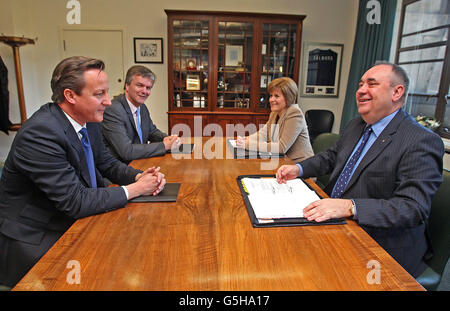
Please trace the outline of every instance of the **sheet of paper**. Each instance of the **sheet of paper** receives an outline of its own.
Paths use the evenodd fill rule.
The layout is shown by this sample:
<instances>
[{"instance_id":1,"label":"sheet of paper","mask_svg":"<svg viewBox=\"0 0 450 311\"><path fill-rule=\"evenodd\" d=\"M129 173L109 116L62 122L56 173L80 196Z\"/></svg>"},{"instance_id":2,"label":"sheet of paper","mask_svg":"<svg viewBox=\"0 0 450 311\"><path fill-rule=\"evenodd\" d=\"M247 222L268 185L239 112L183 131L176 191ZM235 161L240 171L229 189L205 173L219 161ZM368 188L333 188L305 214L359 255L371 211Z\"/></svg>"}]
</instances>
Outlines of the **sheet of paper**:
<instances>
[{"instance_id":1,"label":"sheet of paper","mask_svg":"<svg viewBox=\"0 0 450 311\"><path fill-rule=\"evenodd\" d=\"M228 140L232 147L235 148L239 148L236 143L237 141L238 140L230 139Z\"/></svg>"},{"instance_id":2,"label":"sheet of paper","mask_svg":"<svg viewBox=\"0 0 450 311\"><path fill-rule=\"evenodd\" d=\"M273 153L269 152L264 148L266 150L262 150L258 149L257 150L244 148L237 146L237 141L232 139L227 139L228 143L231 147L232 148L231 152L236 152L236 156L239 157L243 156L251 158L255 157L259 157L264 158L275 156L278 157L281 155L277 153L271 154Z\"/></svg>"},{"instance_id":3,"label":"sheet of paper","mask_svg":"<svg viewBox=\"0 0 450 311\"><path fill-rule=\"evenodd\" d=\"M312 202L320 199L316 193L308 188L308 186L300 179L289 180L286 184L278 184L275 178L243 178L242 181L248 193L248 197L257 218L261 219L303 217L303 209Z\"/></svg>"}]
</instances>

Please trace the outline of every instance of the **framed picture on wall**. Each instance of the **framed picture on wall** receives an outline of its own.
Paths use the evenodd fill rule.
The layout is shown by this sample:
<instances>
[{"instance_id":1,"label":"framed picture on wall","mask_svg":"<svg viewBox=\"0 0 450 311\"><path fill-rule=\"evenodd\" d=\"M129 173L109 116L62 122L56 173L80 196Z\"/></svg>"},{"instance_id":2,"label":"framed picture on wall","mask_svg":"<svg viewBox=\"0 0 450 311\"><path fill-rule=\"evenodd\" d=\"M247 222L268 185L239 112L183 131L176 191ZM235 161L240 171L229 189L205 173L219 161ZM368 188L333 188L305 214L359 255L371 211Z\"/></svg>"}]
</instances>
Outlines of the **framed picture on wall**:
<instances>
[{"instance_id":1,"label":"framed picture on wall","mask_svg":"<svg viewBox=\"0 0 450 311\"><path fill-rule=\"evenodd\" d=\"M305 42L304 44L302 68L301 96L306 97L338 97L339 93L339 85L343 48L343 44Z\"/></svg>"},{"instance_id":2,"label":"framed picture on wall","mask_svg":"<svg viewBox=\"0 0 450 311\"><path fill-rule=\"evenodd\" d=\"M134 38L134 51L135 63L163 63L163 38Z\"/></svg>"}]
</instances>

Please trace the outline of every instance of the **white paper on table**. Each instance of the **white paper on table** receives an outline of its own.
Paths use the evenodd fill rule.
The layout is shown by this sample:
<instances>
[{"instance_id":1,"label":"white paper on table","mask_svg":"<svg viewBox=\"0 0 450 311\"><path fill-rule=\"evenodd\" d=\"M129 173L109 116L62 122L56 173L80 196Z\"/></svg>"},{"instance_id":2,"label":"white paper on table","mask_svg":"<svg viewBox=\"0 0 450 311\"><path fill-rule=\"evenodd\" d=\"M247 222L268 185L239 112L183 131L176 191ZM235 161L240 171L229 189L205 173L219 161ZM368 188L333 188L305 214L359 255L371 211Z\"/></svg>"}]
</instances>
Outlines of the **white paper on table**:
<instances>
[{"instance_id":1,"label":"white paper on table","mask_svg":"<svg viewBox=\"0 0 450 311\"><path fill-rule=\"evenodd\" d=\"M316 193L312 190L300 179L289 180L286 184L278 184L275 178L243 178L242 181L248 193L248 197L254 211L256 217L260 219L283 218L292 218L303 217L303 209L312 202L320 199Z\"/></svg>"},{"instance_id":2,"label":"white paper on table","mask_svg":"<svg viewBox=\"0 0 450 311\"><path fill-rule=\"evenodd\" d=\"M231 139L228 140L232 147L235 148L241 148L237 146L237 140Z\"/></svg>"}]
</instances>

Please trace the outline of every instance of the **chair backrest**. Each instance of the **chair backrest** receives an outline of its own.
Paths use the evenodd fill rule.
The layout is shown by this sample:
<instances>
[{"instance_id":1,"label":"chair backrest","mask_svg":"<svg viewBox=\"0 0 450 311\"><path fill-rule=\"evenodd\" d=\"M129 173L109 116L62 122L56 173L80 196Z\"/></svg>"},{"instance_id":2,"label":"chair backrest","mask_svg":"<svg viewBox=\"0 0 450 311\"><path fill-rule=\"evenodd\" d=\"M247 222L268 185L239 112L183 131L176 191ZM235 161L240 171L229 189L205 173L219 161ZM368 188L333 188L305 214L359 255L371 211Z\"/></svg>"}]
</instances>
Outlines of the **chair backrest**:
<instances>
[{"instance_id":1,"label":"chair backrest","mask_svg":"<svg viewBox=\"0 0 450 311\"><path fill-rule=\"evenodd\" d=\"M305 116L306 121L311 142L313 142L318 135L322 133L331 133L334 121L334 115L331 111L327 110L313 110L315 109L306 111Z\"/></svg>"},{"instance_id":2,"label":"chair backrest","mask_svg":"<svg viewBox=\"0 0 450 311\"><path fill-rule=\"evenodd\" d=\"M317 136L313 144L312 145L313 150L315 154L326 150L333 146L339 138L339 135L334 133L322 133Z\"/></svg>"},{"instance_id":3,"label":"chair backrest","mask_svg":"<svg viewBox=\"0 0 450 311\"><path fill-rule=\"evenodd\" d=\"M433 248L434 254L429 264L434 271L440 275L442 274L450 255L450 171L443 169L443 181L432 202L431 211L429 219L429 230L431 238L431 243Z\"/></svg>"},{"instance_id":4,"label":"chair backrest","mask_svg":"<svg viewBox=\"0 0 450 311\"><path fill-rule=\"evenodd\" d=\"M333 146L339 138L339 135L334 133L323 133L318 135L312 144L312 147L315 154L326 150ZM324 188L328 183L330 175L326 175L322 176L317 177L317 184L322 188Z\"/></svg>"}]
</instances>

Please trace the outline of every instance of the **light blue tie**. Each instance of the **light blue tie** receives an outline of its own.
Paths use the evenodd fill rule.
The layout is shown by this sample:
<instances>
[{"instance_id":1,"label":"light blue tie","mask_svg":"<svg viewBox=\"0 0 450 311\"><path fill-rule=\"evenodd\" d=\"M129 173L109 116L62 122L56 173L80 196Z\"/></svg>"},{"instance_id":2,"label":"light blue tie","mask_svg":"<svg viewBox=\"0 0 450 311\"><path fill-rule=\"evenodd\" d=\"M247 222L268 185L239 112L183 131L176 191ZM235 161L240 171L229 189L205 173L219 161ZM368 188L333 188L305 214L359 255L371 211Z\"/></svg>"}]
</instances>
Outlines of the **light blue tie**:
<instances>
[{"instance_id":1,"label":"light blue tie","mask_svg":"<svg viewBox=\"0 0 450 311\"><path fill-rule=\"evenodd\" d=\"M351 174L361 154L363 149L367 142L372 130L371 126L368 126L363 133L363 137L361 142L358 148L350 159L345 166L339 177L333 190L331 196L333 198L340 198L342 195L351 177Z\"/></svg>"},{"instance_id":2,"label":"light blue tie","mask_svg":"<svg viewBox=\"0 0 450 311\"><path fill-rule=\"evenodd\" d=\"M138 107L136 113L136 117L137 129L138 135L140 139L141 144L143 143L142 136L142 131L140 123L140 107Z\"/></svg>"},{"instance_id":3,"label":"light blue tie","mask_svg":"<svg viewBox=\"0 0 450 311\"><path fill-rule=\"evenodd\" d=\"M97 188L95 169L95 165L93 155L89 138L88 133L86 128L83 128L79 131L82 136L81 140L85 155L89 172L91 184L92 189L93 188Z\"/></svg>"}]
</instances>

